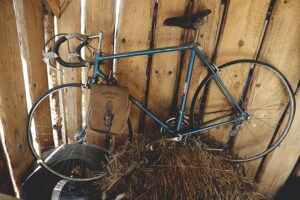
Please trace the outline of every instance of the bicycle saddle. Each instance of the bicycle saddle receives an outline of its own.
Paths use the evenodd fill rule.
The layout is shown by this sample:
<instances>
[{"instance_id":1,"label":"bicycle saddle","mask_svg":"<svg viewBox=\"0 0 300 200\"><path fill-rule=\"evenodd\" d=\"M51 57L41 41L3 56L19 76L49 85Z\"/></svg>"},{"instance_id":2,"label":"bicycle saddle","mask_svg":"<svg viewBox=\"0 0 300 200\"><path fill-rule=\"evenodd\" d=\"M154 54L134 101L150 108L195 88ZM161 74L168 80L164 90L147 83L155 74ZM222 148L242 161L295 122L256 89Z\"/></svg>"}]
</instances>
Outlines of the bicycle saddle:
<instances>
[{"instance_id":1,"label":"bicycle saddle","mask_svg":"<svg viewBox=\"0 0 300 200\"><path fill-rule=\"evenodd\" d=\"M199 20L203 18L211 13L211 10L207 9L202 11L197 14L190 15L186 16L182 16L176 17L168 18L164 21L164 25L167 26L176 26L184 28L192 29L196 30L197 28L195 25L195 23Z\"/></svg>"}]
</instances>

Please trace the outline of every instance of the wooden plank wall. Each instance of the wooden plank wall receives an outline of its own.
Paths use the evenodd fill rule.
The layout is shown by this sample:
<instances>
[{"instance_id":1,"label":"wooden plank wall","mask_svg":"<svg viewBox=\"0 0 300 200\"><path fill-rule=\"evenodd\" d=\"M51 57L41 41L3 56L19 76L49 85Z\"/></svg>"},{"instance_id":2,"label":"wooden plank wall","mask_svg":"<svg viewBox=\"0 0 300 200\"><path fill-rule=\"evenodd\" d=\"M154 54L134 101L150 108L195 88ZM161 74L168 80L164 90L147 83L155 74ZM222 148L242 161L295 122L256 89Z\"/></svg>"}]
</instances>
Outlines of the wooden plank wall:
<instances>
[{"instance_id":1,"label":"wooden plank wall","mask_svg":"<svg viewBox=\"0 0 300 200\"><path fill-rule=\"evenodd\" d=\"M12 0L3 0L0 4L1 15L0 16L0 23L2 30L0 33L0 43L6 47L0 49L1 62L0 63L0 111L0 131L2 136L1 140L6 145L2 148L6 148L10 162L9 164L13 169L12 173L19 189L22 181L22 177L32 162L33 158L29 150L25 133L25 124L27 113L26 99L22 66L19 46L17 29L15 15Z\"/></svg>"},{"instance_id":2,"label":"wooden plank wall","mask_svg":"<svg viewBox=\"0 0 300 200\"><path fill-rule=\"evenodd\" d=\"M228 7L224 30L223 30L217 50L216 63L218 65L234 60L241 59L255 59L257 52L260 47L261 38L265 25L266 14L269 8L270 0L254 1L240 0L242 1L230 1ZM224 141L229 137L225 134L217 134L222 132L222 127L219 128L210 130L210 134L214 135L217 140ZM247 173L249 177L253 177L260 163L260 159L255 161L251 162L248 168ZM207 101L212 102L213 105L223 105L224 99L217 96L210 95ZM222 76L222 80L228 87L235 86L231 84L231 76ZM246 142L245 140L241 141L237 140L237 144ZM232 96L236 97L235 92L240 92L234 90ZM243 77L243 74L237 74L238 77ZM225 109L228 108L228 104L224 105ZM209 88L212 90L219 90L216 88Z\"/></svg>"},{"instance_id":3,"label":"wooden plank wall","mask_svg":"<svg viewBox=\"0 0 300 200\"><path fill-rule=\"evenodd\" d=\"M15 4L17 24L20 42L21 55L23 60L27 66L28 79L30 98L31 103L35 102L40 96L48 90L47 71L45 64L42 59L42 55L41 51L43 48L45 42L44 39L44 34L42 2L37 2L37 3L33 0L28 1L24 1L16 0ZM43 148L53 144L53 139L50 132L42 131L37 131L38 135L36 136L41 151L46 150ZM50 112L49 106L46 105L42 107L44 115L42 116L36 116L35 123L41 125L46 126L51 124Z\"/></svg>"},{"instance_id":4,"label":"wooden plank wall","mask_svg":"<svg viewBox=\"0 0 300 200\"><path fill-rule=\"evenodd\" d=\"M132 51L139 49L149 49L150 47L153 15L155 4L153 0L140 1L130 0L121 1L120 9L119 20L117 35L117 53L127 52ZM130 94L134 96L136 99L142 103L145 103L145 94L146 88L147 72L148 56L140 56L138 57L133 57L129 58L119 59L117 63L117 72L116 76L121 85L127 86L130 90ZM132 106L130 117L133 126L135 131L138 132L138 129L140 121L139 121L143 113L138 109L134 106ZM140 21L135 19L144 19Z\"/></svg>"},{"instance_id":5,"label":"wooden plank wall","mask_svg":"<svg viewBox=\"0 0 300 200\"><path fill-rule=\"evenodd\" d=\"M121 0L117 10L117 0L73 0L63 9L57 21L57 27L58 33L83 32L90 35L104 31L103 52L108 54L185 44L191 41L193 37L193 32L177 27L163 27L163 22L166 18L193 13L206 9L212 10L207 22L201 30L199 37L200 44L204 49L204 54L211 63L221 64L236 59L246 58L263 60L279 67L289 80L295 91L300 75L300 52L299 43L300 23L297 16L300 11L300 3L295 0L263 0L259 1L237 0L176 0L171 2L167 0ZM13 172L18 184L32 159L27 147L24 136L24 127L27 110L26 106L23 74L15 20L12 1L1 1L1 10L5 11L0 20L1 26L5 27L1 33L1 41L8 47L6 51L1 51L0 96L0 105L3 110L0 115L4 130L4 135L10 139L6 144L13 168ZM142 103L146 105L155 114L165 120L172 116L178 105L186 74L189 52L186 51L118 59L115 64L115 76L119 81L121 85L129 86L131 94ZM20 14L17 16L18 28L25 33L19 37L24 58L28 66L30 94L32 102L48 88L46 68L42 62L41 51L44 40L42 7L41 2L14 0L18 5L16 12ZM263 163L259 160L246 165L248 169L248 176L258 178L260 191L272 196L285 181L297 162L299 151L293 151L297 147L299 119L296 119L290 134L281 146L265 159ZM65 74L61 77L50 71L48 76L51 87L59 83L80 82L86 79L87 70L62 68ZM147 132L154 130L155 125L149 117L145 119L142 112L133 107L130 115L135 132L142 132L145 127ZM192 79L190 93L187 100L187 115L193 94L200 82L206 74L201 64L197 61ZM60 103L67 106L68 113L81 113L81 100L75 102L69 100L77 98L78 94L74 94ZM48 15L47 31L48 37L53 34L53 16ZM108 73L113 67L112 61L105 61L102 70ZM41 146L46 145L45 141L52 142L50 138L43 138L39 141ZM94 137L92 143L101 144L102 137ZM76 117L80 123L83 116L79 115L64 115L64 117ZM85 23L81 25L81 16L85 12ZM13 106L8 98L13 100L18 107ZM16 55L14 60L9 59L8 55ZM280 181L276 178L278 173L282 174ZM287 158L284 168L280 163ZM71 49L76 47L77 43L71 43ZM22 148L22 153L16 155L17 150ZM65 1L61 0L60 6L64 5ZM85 2L85 7L81 7L81 2ZM51 119L43 119L46 124ZM22 162L24 158L28 158L26 163ZM17 123L11 124L13 118ZM49 108L45 108L45 112L49 112ZM217 132L212 129L211 134Z\"/></svg>"},{"instance_id":6,"label":"wooden plank wall","mask_svg":"<svg viewBox=\"0 0 300 200\"><path fill-rule=\"evenodd\" d=\"M168 119L170 116L170 109L172 104L172 100L175 93L176 84L178 77L178 72L180 61L180 52L170 52L163 54L153 54L150 74L150 80L148 102L148 108L156 115L162 119ZM177 46L182 44L184 29L177 27L169 27L163 26L163 23L166 18L174 16L179 16L184 15L188 7L190 2L186 0L179 0L173 1L171 5L168 0L162 0L158 2L158 6L156 20L156 26L154 32L154 36L153 40L154 44L153 48L161 48L167 46ZM147 125L148 129L150 129L155 125L152 120L153 119L148 118Z\"/></svg>"},{"instance_id":7,"label":"wooden plank wall","mask_svg":"<svg viewBox=\"0 0 300 200\"><path fill-rule=\"evenodd\" d=\"M63 108L64 127L66 139L70 142L74 142L74 136L75 130L80 130L81 126L82 117L81 112L81 90L73 90L64 96L61 103ZM58 33L80 33L81 28L80 24L81 12L80 4L80 0L72 0L68 6L57 21L57 29ZM76 83L81 82L81 68L69 68L60 66L64 74L61 78L61 83ZM64 60L71 62L75 60L68 58L68 51L74 52L79 43L79 40L71 40L67 46L67 43L63 44L61 50L60 54ZM60 0L60 5L65 1ZM73 123L77 121L79 123ZM76 101L72 100L76 99Z\"/></svg>"}]
</instances>

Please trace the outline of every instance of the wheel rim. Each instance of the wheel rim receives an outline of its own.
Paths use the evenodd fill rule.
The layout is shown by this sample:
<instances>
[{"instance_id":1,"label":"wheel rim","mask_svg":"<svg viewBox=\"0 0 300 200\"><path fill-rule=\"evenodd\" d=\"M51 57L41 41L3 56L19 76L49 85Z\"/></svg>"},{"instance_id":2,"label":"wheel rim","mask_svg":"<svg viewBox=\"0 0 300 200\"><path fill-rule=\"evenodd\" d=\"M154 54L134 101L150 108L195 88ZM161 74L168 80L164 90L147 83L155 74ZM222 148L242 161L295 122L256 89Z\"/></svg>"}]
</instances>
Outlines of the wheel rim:
<instances>
[{"instance_id":1,"label":"wheel rim","mask_svg":"<svg viewBox=\"0 0 300 200\"><path fill-rule=\"evenodd\" d=\"M232 144L232 149L234 153L238 154L239 157L229 158L230 161L239 162L244 162L257 159L265 155L273 150L279 145L286 135L291 125L294 116L295 108L295 100L289 84L281 73L273 67L267 64L261 62L248 60L243 60L239 61L234 61L223 65L218 68L222 71L218 74L230 92L234 91L233 95L236 101L249 112L250 118L243 125L243 129L239 131L235 137L231 137L230 143ZM213 81L210 81L212 77L207 77L199 86L193 98L191 109L192 120L194 127L198 117L211 112L214 116L214 111L222 110L235 114L230 107L222 105L219 101L213 99L217 97L221 98L221 94L215 95L218 91ZM218 141L218 148L225 147L228 141L229 133L232 127L228 126L227 128L221 127L217 130L211 129L209 138L206 134L203 134L202 139L210 140L212 137ZM200 103L206 96L204 111L197 111L200 107ZM205 87L209 87L209 92L205 95L202 94ZM269 102L263 99L268 99L273 96L273 104L269 104ZM278 93L270 91L276 84ZM245 95L242 91L247 90L246 84L249 77L248 90ZM219 136L222 131L226 131L226 136ZM257 130L263 126L267 127L262 130ZM201 123L207 121L207 119L202 119ZM262 133L259 138L256 133ZM258 106L259 103L264 106ZM244 80L245 84L240 81ZM246 99L243 103L242 99ZM281 126L278 125L280 121ZM218 136L215 135L220 132Z\"/></svg>"},{"instance_id":2,"label":"wheel rim","mask_svg":"<svg viewBox=\"0 0 300 200\"><path fill-rule=\"evenodd\" d=\"M40 98L33 106L29 114L27 125L28 142L32 152L38 163L54 174L65 179L77 181L89 181L98 179L104 175L101 173L103 165L106 161L108 155L107 151L100 147L100 143L94 142L101 139L102 135L85 128L85 115L87 107L86 97L88 92L84 86L80 82L75 84L65 84L52 89ZM59 103L59 110L55 109L52 100L57 100ZM51 111L45 112L47 106L51 107ZM83 132L86 137L77 137ZM48 120L38 120L42 117ZM74 110L75 114L80 116L74 116ZM47 126L44 122L47 121Z\"/></svg>"}]
</instances>

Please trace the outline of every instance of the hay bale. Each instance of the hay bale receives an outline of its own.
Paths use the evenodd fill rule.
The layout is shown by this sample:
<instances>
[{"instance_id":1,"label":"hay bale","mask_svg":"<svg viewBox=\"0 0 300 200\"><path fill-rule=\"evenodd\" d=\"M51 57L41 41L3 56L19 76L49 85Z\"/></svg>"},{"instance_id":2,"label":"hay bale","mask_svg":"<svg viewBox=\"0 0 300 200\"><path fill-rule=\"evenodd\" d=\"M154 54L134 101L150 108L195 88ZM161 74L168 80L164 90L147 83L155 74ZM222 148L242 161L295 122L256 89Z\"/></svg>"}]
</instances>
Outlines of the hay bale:
<instances>
[{"instance_id":1,"label":"hay bale","mask_svg":"<svg viewBox=\"0 0 300 200\"><path fill-rule=\"evenodd\" d=\"M149 164L140 168L127 177L127 186L125 195L127 199L149 199L153 200L170 199L189 199L193 200L198 199L235 199L266 199L261 195L256 192L256 188L254 183L245 178L243 166L230 163L225 160L225 156L222 153L214 154L203 149L201 143L195 138L187 138L179 142L161 141L154 144L152 150L146 147L148 142L142 137L137 137L134 141L123 146L110 158L109 163L106 170L107 176L99 182L102 188L106 188L114 181L124 174L127 168L144 156L150 159Z\"/></svg>"}]
</instances>

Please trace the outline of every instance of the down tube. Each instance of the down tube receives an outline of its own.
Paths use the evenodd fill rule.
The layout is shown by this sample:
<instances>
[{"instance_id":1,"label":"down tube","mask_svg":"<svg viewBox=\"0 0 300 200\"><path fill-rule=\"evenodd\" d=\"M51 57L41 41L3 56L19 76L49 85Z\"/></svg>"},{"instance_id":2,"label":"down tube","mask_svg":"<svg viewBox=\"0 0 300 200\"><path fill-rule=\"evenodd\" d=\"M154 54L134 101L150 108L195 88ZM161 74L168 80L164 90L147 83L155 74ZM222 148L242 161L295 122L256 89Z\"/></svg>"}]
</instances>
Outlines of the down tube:
<instances>
[{"instance_id":1,"label":"down tube","mask_svg":"<svg viewBox=\"0 0 300 200\"><path fill-rule=\"evenodd\" d=\"M166 129L171 133L174 133L174 130L173 130L166 124L160 120L146 108L130 95L129 97L130 101L140 109L145 112L145 113L159 124Z\"/></svg>"}]
</instances>

